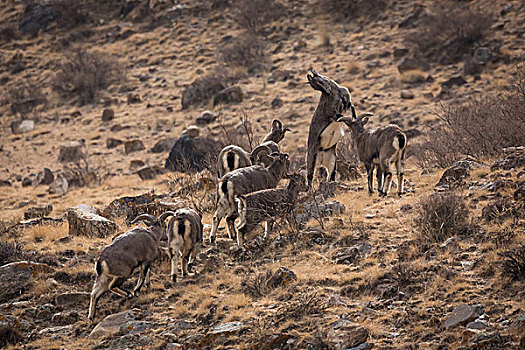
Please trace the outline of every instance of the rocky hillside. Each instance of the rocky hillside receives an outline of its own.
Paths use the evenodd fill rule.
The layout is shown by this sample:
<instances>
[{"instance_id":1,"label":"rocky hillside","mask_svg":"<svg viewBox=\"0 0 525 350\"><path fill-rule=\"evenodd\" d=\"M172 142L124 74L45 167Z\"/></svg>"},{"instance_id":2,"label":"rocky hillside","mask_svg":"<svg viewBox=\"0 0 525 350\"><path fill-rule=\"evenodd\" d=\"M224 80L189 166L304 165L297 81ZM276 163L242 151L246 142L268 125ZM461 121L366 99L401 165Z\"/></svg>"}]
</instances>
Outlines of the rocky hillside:
<instances>
[{"instance_id":1,"label":"rocky hillside","mask_svg":"<svg viewBox=\"0 0 525 350\"><path fill-rule=\"evenodd\" d=\"M271 0L153 1L6 0L0 5L0 188L0 347L33 349L128 348L188 349L438 349L525 349L525 122L525 37L525 6L522 1ZM320 95L305 82L311 68L349 88L357 112L372 112L371 127L393 123L403 128L409 136L405 176L406 195L382 198L366 193L366 176L345 135L338 147L339 174L335 183L315 183L314 192L302 195L292 220L279 222L267 241L262 239L262 228L249 236L242 250L220 230L216 245L208 243L209 227L214 207L215 158L222 146L233 142L251 150L269 129L273 119L279 119L292 130L279 145L291 156L293 171L304 166L308 126ZM101 299L94 323L86 318L96 258L113 237L130 229L129 222L141 212L156 213L185 206L192 206L203 213L204 243L195 265L195 274L171 283L167 255L152 267L151 286L132 300L107 293ZM179 162L173 147L191 162ZM135 276L123 286L132 289Z\"/></svg>"}]
</instances>

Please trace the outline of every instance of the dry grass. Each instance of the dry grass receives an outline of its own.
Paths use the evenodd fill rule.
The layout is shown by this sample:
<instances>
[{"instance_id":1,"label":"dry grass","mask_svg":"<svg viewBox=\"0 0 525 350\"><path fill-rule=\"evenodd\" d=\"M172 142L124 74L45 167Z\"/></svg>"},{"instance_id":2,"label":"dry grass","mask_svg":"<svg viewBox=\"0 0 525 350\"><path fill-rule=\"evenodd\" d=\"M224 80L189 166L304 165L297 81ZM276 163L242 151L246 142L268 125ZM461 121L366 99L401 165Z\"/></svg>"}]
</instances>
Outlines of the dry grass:
<instances>
[{"instance_id":1,"label":"dry grass","mask_svg":"<svg viewBox=\"0 0 525 350\"><path fill-rule=\"evenodd\" d=\"M400 74L400 81L405 84L413 84L422 83L426 81L427 77L427 73L424 72L420 70L410 70L404 72Z\"/></svg>"}]
</instances>

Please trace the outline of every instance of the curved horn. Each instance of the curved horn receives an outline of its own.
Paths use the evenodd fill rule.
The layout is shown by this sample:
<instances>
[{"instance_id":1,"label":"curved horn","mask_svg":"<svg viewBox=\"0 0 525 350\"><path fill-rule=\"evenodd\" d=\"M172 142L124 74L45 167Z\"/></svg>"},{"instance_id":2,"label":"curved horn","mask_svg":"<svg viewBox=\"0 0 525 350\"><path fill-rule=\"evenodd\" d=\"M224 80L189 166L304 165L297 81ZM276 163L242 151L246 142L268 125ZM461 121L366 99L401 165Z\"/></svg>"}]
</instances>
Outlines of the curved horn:
<instances>
[{"instance_id":1,"label":"curved horn","mask_svg":"<svg viewBox=\"0 0 525 350\"><path fill-rule=\"evenodd\" d=\"M273 119L272 125L272 129L275 128L282 129L282 122L279 120L275 119L274 121Z\"/></svg>"},{"instance_id":2,"label":"curved horn","mask_svg":"<svg viewBox=\"0 0 525 350\"><path fill-rule=\"evenodd\" d=\"M160 222L164 222L166 219L167 218L171 216L176 216L176 212L170 211L166 211L159 216L158 221Z\"/></svg>"},{"instance_id":3,"label":"curved horn","mask_svg":"<svg viewBox=\"0 0 525 350\"><path fill-rule=\"evenodd\" d=\"M361 113L357 118L357 120L360 120L364 118L364 117L368 117L373 116L373 113L367 112L363 113Z\"/></svg>"},{"instance_id":4,"label":"curved horn","mask_svg":"<svg viewBox=\"0 0 525 350\"><path fill-rule=\"evenodd\" d=\"M251 156L253 160L256 160L259 156L261 152L265 152L268 156L272 152L269 146L261 144L262 145L257 146L251 153Z\"/></svg>"},{"instance_id":5,"label":"curved horn","mask_svg":"<svg viewBox=\"0 0 525 350\"><path fill-rule=\"evenodd\" d=\"M350 107L352 111L352 118L355 119L356 119L356 115L355 108L352 104Z\"/></svg>"},{"instance_id":6,"label":"curved horn","mask_svg":"<svg viewBox=\"0 0 525 350\"><path fill-rule=\"evenodd\" d=\"M141 220L143 220L147 221L152 225L156 223L157 221L157 220L153 215L149 214L142 214L138 216L132 221L131 220L131 224L134 224Z\"/></svg>"},{"instance_id":7,"label":"curved horn","mask_svg":"<svg viewBox=\"0 0 525 350\"><path fill-rule=\"evenodd\" d=\"M311 69L311 73L315 76L320 76L317 71L316 71L313 69Z\"/></svg>"},{"instance_id":8,"label":"curved horn","mask_svg":"<svg viewBox=\"0 0 525 350\"><path fill-rule=\"evenodd\" d=\"M352 122L354 119L350 117L347 117L341 116L335 121L340 122Z\"/></svg>"}]
</instances>

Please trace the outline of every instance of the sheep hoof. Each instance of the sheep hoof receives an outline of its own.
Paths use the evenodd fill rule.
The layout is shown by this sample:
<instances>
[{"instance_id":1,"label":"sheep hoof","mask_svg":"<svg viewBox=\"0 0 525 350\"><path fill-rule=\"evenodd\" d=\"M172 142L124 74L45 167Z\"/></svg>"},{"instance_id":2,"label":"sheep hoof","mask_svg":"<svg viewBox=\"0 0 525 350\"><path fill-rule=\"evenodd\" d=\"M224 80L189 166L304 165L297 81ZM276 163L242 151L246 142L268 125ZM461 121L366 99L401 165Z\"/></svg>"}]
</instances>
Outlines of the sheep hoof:
<instances>
[{"instance_id":1,"label":"sheep hoof","mask_svg":"<svg viewBox=\"0 0 525 350\"><path fill-rule=\"evenodd\" d=\"M175 275L171 275L172 282L175 283L176 283L177 279L177 276Z\"/></svg>"},{"instance_id":2,"label":"sheep hoof","mask_svg":"<svg viewBox=\"0 0 525 350\"><path fill-rule=\"evenodd\" d=\"M192 263L188 263L187 268L188 272L191 272L193 268L193 264Z\"/></svg>"}]
</instances>

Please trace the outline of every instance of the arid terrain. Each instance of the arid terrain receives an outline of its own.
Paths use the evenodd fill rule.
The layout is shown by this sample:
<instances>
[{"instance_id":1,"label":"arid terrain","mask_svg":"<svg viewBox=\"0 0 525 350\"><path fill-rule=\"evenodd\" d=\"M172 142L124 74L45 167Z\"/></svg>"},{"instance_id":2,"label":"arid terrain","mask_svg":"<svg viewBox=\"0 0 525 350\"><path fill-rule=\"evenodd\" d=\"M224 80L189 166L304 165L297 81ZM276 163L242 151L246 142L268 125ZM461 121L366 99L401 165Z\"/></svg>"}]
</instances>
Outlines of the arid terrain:
<instances>
[{"instance_id":1,"label":"arid terrain","mask_svg":"<svg viewBox=\"0 0 525 350\"><path fill-rule=\"evenodd\" d=\"M84 0L1 0L0 9L0 348L15 349L519 349L525 349L525 5L524 1L268 0ZM307 84L306 76L312 68L349 89L357 113L372 112L367 128L396 123L409 136L405 165L405 194L397 197L395 185L387 197L367 193L366 170L353 151L349 132L337 146L339 172L335 182L325 183L318 177L311 192L301 194L291 220L279 220L266 241L262 237L262 227L247 236L245 247L240 249L221 226L215 245L208 240L215 203L216 157L222 147L234 143L251 151L268 131L275 118L292 130L278 145L291 156L291 171L304 170L309 123L321 95ZM142 212L154 213L189 206L203 213L204 242L194 267L196 273L172 283L167 253L152 266L151 286L128 300L108 292L100 299L94 322L87 319L89 297L95 278L94 264L103 248L117 235L130 230L129 221ZM96 234L83 227L73 229L72 218L77 205L89 205L95 216L112 220ZM166 159L189 138L197 145L173 165L166 170ZM131 290L137 273L123 285Z\"/></svg>"}]
</instances>

